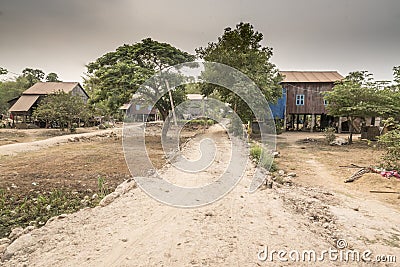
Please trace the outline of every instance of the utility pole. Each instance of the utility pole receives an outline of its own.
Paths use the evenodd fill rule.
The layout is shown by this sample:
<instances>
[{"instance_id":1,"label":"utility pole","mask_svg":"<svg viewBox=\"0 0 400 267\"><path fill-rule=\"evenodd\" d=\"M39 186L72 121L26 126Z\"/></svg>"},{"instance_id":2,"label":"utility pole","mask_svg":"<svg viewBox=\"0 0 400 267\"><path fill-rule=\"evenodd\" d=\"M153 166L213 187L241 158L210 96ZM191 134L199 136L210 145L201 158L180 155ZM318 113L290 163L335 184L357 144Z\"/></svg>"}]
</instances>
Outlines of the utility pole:
<instances>
[{"instance_id":1,"label":"utility pole","mask_svg":"<svg viewBox=\"0 0 400 267\"><path fill-rule=\"evenodd\" d=\"M168 80L165 80L166 85L169 95L171 105L172 113L173 113L174 125L177 126L177 121L176 117L174 104L171 91L170 92L170 88L169 85Z\"/></svg>"}]
</instances>

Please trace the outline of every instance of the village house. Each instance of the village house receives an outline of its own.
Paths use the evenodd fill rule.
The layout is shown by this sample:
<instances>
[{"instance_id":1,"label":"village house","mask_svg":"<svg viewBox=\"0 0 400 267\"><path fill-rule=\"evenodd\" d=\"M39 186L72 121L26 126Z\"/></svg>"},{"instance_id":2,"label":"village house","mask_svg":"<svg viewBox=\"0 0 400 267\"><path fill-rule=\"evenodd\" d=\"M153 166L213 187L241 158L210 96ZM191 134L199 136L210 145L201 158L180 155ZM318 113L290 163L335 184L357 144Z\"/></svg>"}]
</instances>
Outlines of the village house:
<instances>
[{"instance_id":1,"label":"village house","mask_svg":"<svg viewBox=\"0 0 400 267\"><path fill-rule=\"evenodd\" d=\"M274 104L270 105L274 118L283 120L285 130L308 130L312 131L318 128L323 128L334 125L334 118L327 115L326 105L329 104L324 101L322 93L331 90L336 82L345 78L336 71L281 71L280 73L284 78L282 82L282 97Z\"/></svg>"},{"instance_id":2,"label":"village house","mask_svg":"<svg viewBox=\"0 0 400 267\"><path fill-rule=\"evenodd\" d=\"M124 120L139 122L144 122L155 121L160 120L160 116L157 109L151 105L151 101L146 98L146 97L135 94L132 98L131 102L123 105L119 108L122 117L126 116Z\"/></svg>"},{"instance_id":3,"label":"village house","mask_svg":"<svg viewBox=\"0 0 400 267\"><path fill-rule=\"evenodd\" d=\"M25 122L31 122L31 117L34 110L43 99L50 94L60 91L74 95L80 96L86 104L89 98L89 97L81 85L77 82L38 82L28 89L22 93L20 97L8 101L11 107L10 107L9 111L13 119L13 123L19 119Z\"/></svg>"}]
</instances>

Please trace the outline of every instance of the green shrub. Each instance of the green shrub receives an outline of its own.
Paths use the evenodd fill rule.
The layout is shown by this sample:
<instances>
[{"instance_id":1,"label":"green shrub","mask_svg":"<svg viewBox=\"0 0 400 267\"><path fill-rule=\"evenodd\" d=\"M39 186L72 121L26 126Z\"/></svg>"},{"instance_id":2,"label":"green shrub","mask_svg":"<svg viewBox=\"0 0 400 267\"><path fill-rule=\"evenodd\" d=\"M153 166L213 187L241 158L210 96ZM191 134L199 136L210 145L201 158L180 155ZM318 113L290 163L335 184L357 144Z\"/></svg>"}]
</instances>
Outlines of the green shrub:
<instances>
[{"instance_id":1,"label":"green shrub","mask_svg":"<svg viewBox=\"0 0 400 267\"><path fill-rule=\"evenodd\" d=\"M386 150L386 151L382 158L382 167L392 170L393 169L400 170L400 125L396 124L398 125L391 125L392 130L388 131L387 133L383 135L378 138L378 144Z\"/></svg>"},{"instance_id":2,"label":"green shrub","mask_svg":"<svg viewBox=\"0 0 400 267\"><path fill-rule=\"evenodd\" d=\"M100 176L98 176L98 193L100 198L102 198L109 194L110 192L110 191L107 186L107 184L104 177Z\"/></svg>"},{"instance_id":3,"label":"green shrub","mask_svg":"<svg viewBox=\"0 0 400 267\"><path fill-rule=\"evenodd\" d=\"M261 146L257 145L253 145L250 149L250 157L255 160L258 161L260 160L262 152L262 150Z\"/></svg>"},{"instance_id":4,"label":"green shrub","mask_svg":"<svg viewBox=\"0 0 400 267\"><path fill-rule=\"evenodd\" d=\"M195 125L200 125L205 126L203 125L208 125L210 126L215 124L216 122L214 120L210 119L204 120L206 119L194 119L192 120L178 120L179 124L182 124L186 123L186 124L194 126Z\"/></svg>"},{"instance_id":5,"label":"green shrub","mask_svg":"<svg viewBox=\"0 0 400 267\"><path fill-rule=\"evenodd\" d=\"M250 149L250 155L251 159L255 160L259 165L260 166L266 169L269 169L269 171L273 172L277 170L277 167L273 160L273 158L271 154L265 153L265 150L259 145L253 145Z\"/></svg>"},{"instance_id":6,"label":"green shrub","mask_svg":"<svg viewBox=\"0 0 400 267\"><path fill-rule=\"evenodd\" d=\"M275 127L276 133L277 135L282 134L283 130L283 121L281 119L277 118L275 120Z\"/></svg>"}]
</instances>

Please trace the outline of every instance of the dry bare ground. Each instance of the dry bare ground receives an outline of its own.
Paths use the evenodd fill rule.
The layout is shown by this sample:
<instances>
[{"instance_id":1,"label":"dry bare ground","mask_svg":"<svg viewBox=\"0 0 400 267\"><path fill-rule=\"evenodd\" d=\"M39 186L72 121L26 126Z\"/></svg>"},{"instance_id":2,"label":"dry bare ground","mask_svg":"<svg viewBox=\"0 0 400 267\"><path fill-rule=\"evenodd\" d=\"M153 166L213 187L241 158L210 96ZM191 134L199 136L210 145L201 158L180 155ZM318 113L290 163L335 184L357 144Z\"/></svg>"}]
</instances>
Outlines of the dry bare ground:
<instances>
[{"instance_id":1,"label":"dry bare ground","mask_svg":"<svg viewBox=\"0 0 400 267\"><path fill-rule=\"evenodd\" d=\"M247 193L255 166L249 165L244 178L229 194L216 203L198 209L181 209L167 206L154 200L128 182L119 188L114 200L92 209L85 209L73 214L58 217L51 220L43 227L25 233L5 249L2 265L7 266L231 266L309 266L310 262L280 262L275 253L273 263L269 257L265 262L258 259L258 253L266 247L270 250L313 250L319 253L325 250L335 249L337 239L343 239L348 243L347 249L362 251L369 249L373 252L372 258L378 255L395 255L400 261L400 218L397 200L374 197L353 185L343 185L347 169L340 173L331 167L338 165L331 160L338 151L326 150L327 155L316 153L317 148L295 142L301 137L291 134L284 134L279 138L282 157L278 160L281 167L297 173L291 186L275 184L272 189L262 188L251 194ZM196 156L195 151L202 137L214 138L220 151L212 168L207 169L198 179L192 176L191 183L202 183L213 180L219 173L223 172L229 160L230 144L222 129L215 126L188 142L184 153ZM184 176L170 165L162 170L169 180L176 182L183 181ZM360 262L350 262L350 266L396 266L396 263ZM317 266L341 266L345 264L339 260L331 261L325 254L325 261L310 264ZM347 159L359 160L358 156L349 153Z\"/></svg>"}]
</instances>

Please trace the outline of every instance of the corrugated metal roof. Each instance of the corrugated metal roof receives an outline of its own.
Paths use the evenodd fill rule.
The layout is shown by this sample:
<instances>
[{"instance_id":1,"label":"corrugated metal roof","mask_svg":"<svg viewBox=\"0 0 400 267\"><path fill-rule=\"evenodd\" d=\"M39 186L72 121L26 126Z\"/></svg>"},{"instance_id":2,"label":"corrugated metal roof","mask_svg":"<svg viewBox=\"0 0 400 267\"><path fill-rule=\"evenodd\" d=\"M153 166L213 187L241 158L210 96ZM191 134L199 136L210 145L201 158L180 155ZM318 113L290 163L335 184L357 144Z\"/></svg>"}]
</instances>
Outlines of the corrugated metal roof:
<instances>
[{"instance_id":1,"label":"corrugated metal roof","mask_svg":"<svg viewBox=\"0 0 400 267\"><path fill-rule=\"evenodd\" d=\"M344 77L341 75L336 71L280 71L280 74L285 76L283 82L335 82L343 79Z\"/></svg>"},{"instance_id":2,"label":"corrugated metal roof","mask_svg":"<svg viewBox=\"0 0 400 267\"><path fill-rule=\"evenodd\" d=\"M118 108L121 110L128 110L131 106L131 104L129 103L127 103Z\"/></svg>"},{"instance_id":3,"label":"corrugated metal roof","mask_svg":"<svg viewBox=\"0 0 400 267\"><path fill-rule=\"evenodd\" d=\"M11 112L24 112L28 111L37 100L40 96L38 95L22 95L17 101L9 110Z\"/></svg>"},{"instance_id":4,"label":"corrugated metal roof","mask_svg":"<svg viewBox=\"0 0 400 267\"><path fill-rule=\"evenodd\" d=\"M58 91L62 91L66 93L68 93L72 91L79 83L77 82L38 82L22 93L25 95L28 94L38 94L45 95L55 93Z\"/></svg>"},{"instance_id":5,"label":"corrugated metal roof","mask_svg":"<svg viewBox=\"0 0 400 267\"><path fill-rule=\"evenodd\" d=\"M201 100L204 99L202 98L207 99L207 97L203 97L203 95L199 94L187 94L187 98L190 100Z\"/></svg>"}]
</instances>

